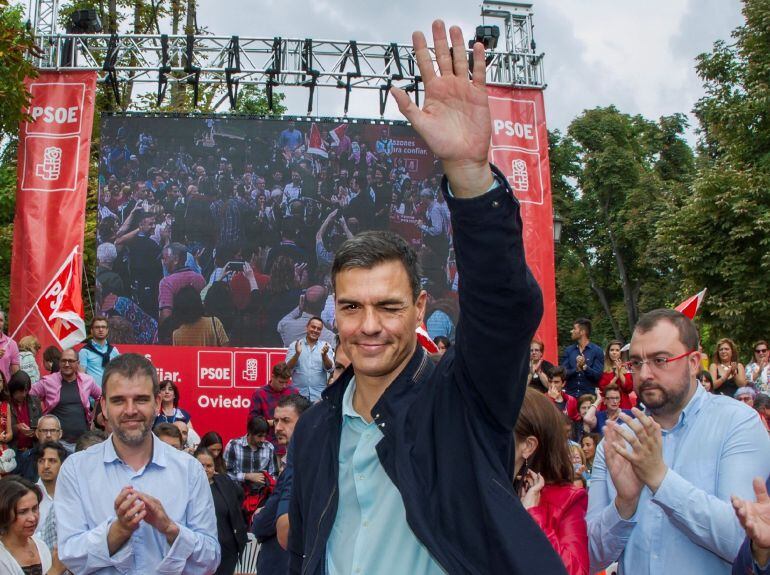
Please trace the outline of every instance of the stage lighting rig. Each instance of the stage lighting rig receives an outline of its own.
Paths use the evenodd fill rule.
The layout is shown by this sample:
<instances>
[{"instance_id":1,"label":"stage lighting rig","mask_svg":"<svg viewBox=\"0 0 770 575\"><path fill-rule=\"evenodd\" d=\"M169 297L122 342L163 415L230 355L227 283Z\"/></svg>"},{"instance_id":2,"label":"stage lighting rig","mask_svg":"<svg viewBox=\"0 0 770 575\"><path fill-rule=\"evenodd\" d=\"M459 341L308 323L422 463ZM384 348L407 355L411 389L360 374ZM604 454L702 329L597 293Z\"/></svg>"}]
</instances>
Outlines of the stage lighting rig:
<instances>
[{"instance_id":1,"label":"stage lighting rig","mask_svg":"<svg viewBox=\"0 0 770 575\"><path fill-rule=\"evenodd\" d=\"M96 9L80 9L72 12L67 21L65 29L67 34L77 35L90 34L98 34L102 32L102 25ZM72 38L67 38L63 45L61 56L61 67L72 67L77 66L77 58L76 41Z\"/></svg>"},{"instance_id":2,"label":"stage lighting rig","mask_svg":"<svg viewBox=\"0 0 770 575\"><path fill-rule=\"evenodd\" d=\"M469 41L469 49L472 49L474 44L478 42L483 43L485 50L494 50L497 46L498 41L500 34L500 30L498 26L494 25L481 25L476 27L476 30L474 39Z\"/></svg>"}]
</instances>

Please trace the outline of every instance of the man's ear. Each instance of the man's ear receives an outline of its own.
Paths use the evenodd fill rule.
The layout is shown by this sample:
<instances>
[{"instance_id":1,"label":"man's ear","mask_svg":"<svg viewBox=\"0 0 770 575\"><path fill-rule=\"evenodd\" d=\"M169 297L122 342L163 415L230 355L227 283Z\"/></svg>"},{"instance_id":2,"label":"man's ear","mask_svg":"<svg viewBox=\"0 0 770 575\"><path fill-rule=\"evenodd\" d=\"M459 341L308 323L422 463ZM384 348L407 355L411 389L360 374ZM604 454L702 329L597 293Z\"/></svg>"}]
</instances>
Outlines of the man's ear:
<instances>
[{"instance_id":1,"label":"man's ear","mask_svg":"<svg viewBox=\"0 0 770 575\"><path fill-rule=\"evenodd\" d=\"M428 296L426 290L422 290L417 297L415 304L418 312L417 317L417 325L414 327L418 327L424 322Z\"/></svg>"}]
</instances>

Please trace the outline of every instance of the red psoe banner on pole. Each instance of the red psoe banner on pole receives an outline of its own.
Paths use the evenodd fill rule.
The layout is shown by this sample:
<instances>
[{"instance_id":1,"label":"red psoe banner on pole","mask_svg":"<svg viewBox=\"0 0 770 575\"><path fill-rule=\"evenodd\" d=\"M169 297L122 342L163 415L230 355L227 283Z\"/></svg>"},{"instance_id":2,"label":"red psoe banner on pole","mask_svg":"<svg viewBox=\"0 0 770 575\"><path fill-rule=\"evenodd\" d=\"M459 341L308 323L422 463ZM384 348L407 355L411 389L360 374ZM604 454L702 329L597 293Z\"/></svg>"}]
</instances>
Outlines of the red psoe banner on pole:
<instances>
[{"instance_id":1,"label":"red psoe banner on pole","mask_svg":"<svg viewBox=\"0 0 770 575\"><path fill-rule=\"evenodd\" d=\"M19 139L17 193L11 270L10 319L12 336L17 339L27 335L36 335L43 347L54 345L65 348L80 342L86 335L81 290L81 276L90 143L93 122L96 76L95 72L42 72L37 79L26 79L25 84L32 96L28 112L32 119L20 125Z\"/></svg>"},{"instance_id":2,"label":"red psoe banner on pole","mask_svg":"<svg viewBox=\"0 0 770 575\"><path fill-rule=\"evenodd\" d=\"M553 226L548 141L542 90L493 87L488 87L489 99L493 126L490 159L506 176L521 205L521 212L524 228L524 242L527 261L543 292L544 304L544 316L537 335L545 343L546 357L554 363L558 360Z\"/></svg>"}]
</instances>

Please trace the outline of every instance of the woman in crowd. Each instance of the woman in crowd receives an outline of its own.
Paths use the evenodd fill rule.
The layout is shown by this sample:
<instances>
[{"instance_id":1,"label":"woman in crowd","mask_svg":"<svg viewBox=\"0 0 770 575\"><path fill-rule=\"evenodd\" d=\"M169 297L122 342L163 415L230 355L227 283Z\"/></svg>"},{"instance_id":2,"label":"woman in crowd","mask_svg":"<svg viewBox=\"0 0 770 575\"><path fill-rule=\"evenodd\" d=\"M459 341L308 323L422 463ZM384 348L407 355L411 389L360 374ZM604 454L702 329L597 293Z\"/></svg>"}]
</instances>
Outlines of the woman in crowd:
<instances>
[{"instance_id":1,"label":"woman in crowd","mask_svg":"<svg viewBox=\"0 0 770 575\"><path fill-rule=\"evenodd\" d=\"M596 448L601 440L601 436L596 433L589 433L584 435L581 441L581 447L585 456L586 463L585 464L590 477L592 470L596 450Z\"/></svg>"},{"instance_id":2,"label":"woman in crowd","mask_svg":"<svg viewBox=\"0 0 770 575\"><path fill-rule=\"evenodd\" d=\"M49 346L44 350L43 355L43 363L46 370L50 373L57 373L59 370L59 363L61 356L61 351L55 346Z\"/></svg>"},{"instance_id":3,"label":"woman in crowd","mask_svg":"<svg viewBox=\"0 0 770 575\"><path fill-rule=\"evenodd\" d=\"M738 388L747 385L745 367L738 360L738 351L734 342L728 338L723 338L718 341L714 354L712 364L708 367L713 379L714 393L733 397Z\"/></svg>"},{"instance_id":4,"label":"woman in crowd","mask_svg":"<svg viewBox=\"0 0 770 575\"><path fill-rule=\"evenodd\" d=\"M549 377L554 367L552 364L543 358L544 350L544 343L538 339L532 339L530 346L530 357L528 378L527 382L529 387L532 387L542 392L546 392L549 387Z\"/></svg>"},{"instance_id":5,"label":"woman in crowd","mask_svg":"<svg viewBox=\"0 0 770 575\"><path fill-rule=\"evenodd\" d=\"M748 384L753 386L758 393L770 393L770 354L768 344L766 340L758 340L753 347L753 360L745 366L745 376Z\"/></svg>"},{"instance_id":6,"label":"woman in crowd","mask_svg":"<svg viewBox=\"0 0 770 575\"><path fill-rule=\"evenodd\" d=\"M603 394L608 385L613 384L618 386L621 395L620 408L630 410L633 406L630 395L633 391L633 382L631 374L627 369L621 358L621 350L623 346L623 342L616 340L612 340L605 349L605 360L603 373L599 381L599 388ZM607 406L601 406L602 411Z\"/></svg>"},{"instance_id":7,"label":"woman in crowd","mask_svg":"<svg viewBox=\"0 0 770 575\"><path fill-rule=\"evenodd\" d=\"M590 474L588 471L586 457L580 445L575 443L569 443L568 448L575 475L573 481L574 485L581 488L587 488L590 481Z\"/></svg>"},{"instance_id":8,"label":"woman in crowd","mask_svg":"<svg viewBox=\"0 0 770 575\"><path fill-rule=\"evenodd\" d=\"M63 573L63 569L52 570L52 556L45 543L35 535L39 521L39 506L42 496L38 486L20 477L14 476L0 480L0 571L5 575L29 575L58 574Z\"/></svg>"},{"instance_id":9,"label":"woman in crowd","mask_svg":"<svg viewBox=\"0 0 770 575\"><path fill-rule=\"evenodd\" d=\"M40 371L35 357L41 348L41 345L35 336L29 335L21 339L18 345L20 353L19 355L20 361L20 370L26 372L29 376L33 384L40 379Z\"/></svg>"},{"instance_id":10,"label":"woman in crowd","mask_svg":"<svg viewBox=\"0 0 770 575\"><path fill-rule=\"evenodd\" d=\"M232 334L238 313L233 298L232 292L229 284L223 281L217 281L212 284L206 294L204 302L204 312L206 316L214 317L220 320L227 334Z\"/></svg>"},{"instance_id":11,"label":"woman in crowd","mask_svg":"<svg viewBox=\"0 0 770 575\"><path fill-rule=\"evenodd\" d=\"M189 424L190 420L190 415L184 410L178 407L179 399L179 391L177 386L170 380L164 380L160 382L160 388L161 404L160 411L155 420L153 426L163 423L167 423L172 424L177 421L182 421Z\"/></svg>"},{"instance_id":12,"label":"woman in crowd","mask_svg":"<svg viewBox=\"0 0 770 575\"><path fill-rule=\"evenodd\" d=\"M621 396L619 387L615 384L610 384L605 389L605 397L600 395L596 402L590 407L583 418L584 425L592 432L597 433L603 436L603 431L607 421L617 421L621 412L633 417L633 413L629 410L620 410L620 400ZM605 409L603 410L599 409L603 402Z\"/></svg>"},{"instance_id":13,"label":"woman in crowd","mask_svg":"<svg viewBox=\"0 0 770 575\"><path fill-rule=\"evenodd\" d=\"M708 393L713 393L713 378L710 372L706 370L700 372L698 379L699 382Z\"/></svg>"},{"instance_id":14,"label":"woman in crowd","mask_svg":"<svg viewBox=\"0 0 770 575\"><path fill-rule=\"evenodd\" d=\"M0 371L0 453L4 453L9 447L9 445L13 438L12 419L10 400L7 383L4 375Z\"/></svg>"},{"instance_id":15,"label":"woman in crowd","mask_svg":"<svg viewBox=\"0 0 770 575\"><path fill-rule=\"evenodd\" d=\"M201 446L193 453L205 470L212 492L217 523L218 538L221 549L221 562L214 575L233 575L239 557L246 545L247 539L247 527L241 513L241 505L243 498L243 491L225 474L216 473L214 459L211 454L206 448Z\"/></svg>"},{"instance_id":16,"label":"woman in crowd","mask_svg":"<svg viewBox=\"0 0 770 575\"><path fill-rule=\"evenodd\" d=\"M438 354L442 355L450 348L452 344L448 337L440 335L441 336L436 336L433 340L436 345L438 349Z\"/></svg>"},{"instance_id":17,"label":"woman in crowd","mask_svg":"<svg viewBox=\"0 0 770 575\"><path fill-rule=\"evenodd\" d=\"M203 303L197 290L191 286L186 286L177 293L174 298L172 317L177 327L173 330L172 343L176 346L222 347L228 345L229 339L220 320L215 317L205 316Z\"/></svg>"},{"instance_id":18,"label":"woman in crowd","mask_svg":"<svg viewBox=\"0 0 770 575\"><path fill-rule=\"evenodd\" d=\"M513 465L515 481L514 486L521 499L523 505L538 524L562 559L569 575L588 575L589 569L587 529L585 518L587 507L587 491L573 484L575 477L567 445L561 432L561 417L546 396L532 389L527 389L514 432L515 454Z\"/></svg>"},{"instance_id":19,"label":"woman in crowd","mask_svg":"<svg viewBox=\"0 0 770 575\"><path fill-rule=\"evenodd\" d=\"M25 451L33 447L38 421L42 414L42 406L39 398L29 394L31 383L30 376L25 372L21 370L12 375L9 381L8 390L10 398L10 405L13 416L13 440L10 446L17 451Z\"/></svg>"},{"instance_id":20,"label":"woman in crowd","mask_svg":"<svg viewBox=\"0 0 770 575\"><path fill-rule=\"evenodd\" d=\"M215 467L216 473L226 475L226 465L223 456L224 443L220 434L215 431L209 431L202 436L199 445L207 449L213 458Z\"/></svg>"}]
</instances>

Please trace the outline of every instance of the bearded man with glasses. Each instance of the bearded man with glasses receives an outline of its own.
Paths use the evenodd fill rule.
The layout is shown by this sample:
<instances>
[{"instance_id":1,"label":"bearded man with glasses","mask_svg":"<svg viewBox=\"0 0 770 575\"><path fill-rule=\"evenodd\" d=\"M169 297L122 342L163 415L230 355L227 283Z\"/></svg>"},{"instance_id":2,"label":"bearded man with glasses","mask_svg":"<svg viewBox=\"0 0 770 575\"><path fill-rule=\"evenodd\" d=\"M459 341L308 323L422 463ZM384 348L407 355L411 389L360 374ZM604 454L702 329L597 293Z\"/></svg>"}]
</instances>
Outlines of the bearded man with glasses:
<instances>
[{"instance_id":1,"label":"bearded man with glasses","mask_svg":"<svg viewBox=\"0 0 770 575\"><path fill-rule=\"evenodd\" d=\"M697 331L691 320L675 310L662 309L643 314L636 326L631 343L628 367L632 374L636 393L646 407L646 413L633 408L634 418L622 413L619 422L607 422L604 440L597 449L593 469L587 515L591 572L599 571L618 560L621 573L648 574L670 573L731 573L731 564L743 542L744 533L732 510L729 496L752 497L752 477L767 477L770 472L770 439L752 409L730 398L707 393L695 378L701 371Z\"/></svg>"}]
</instances>

